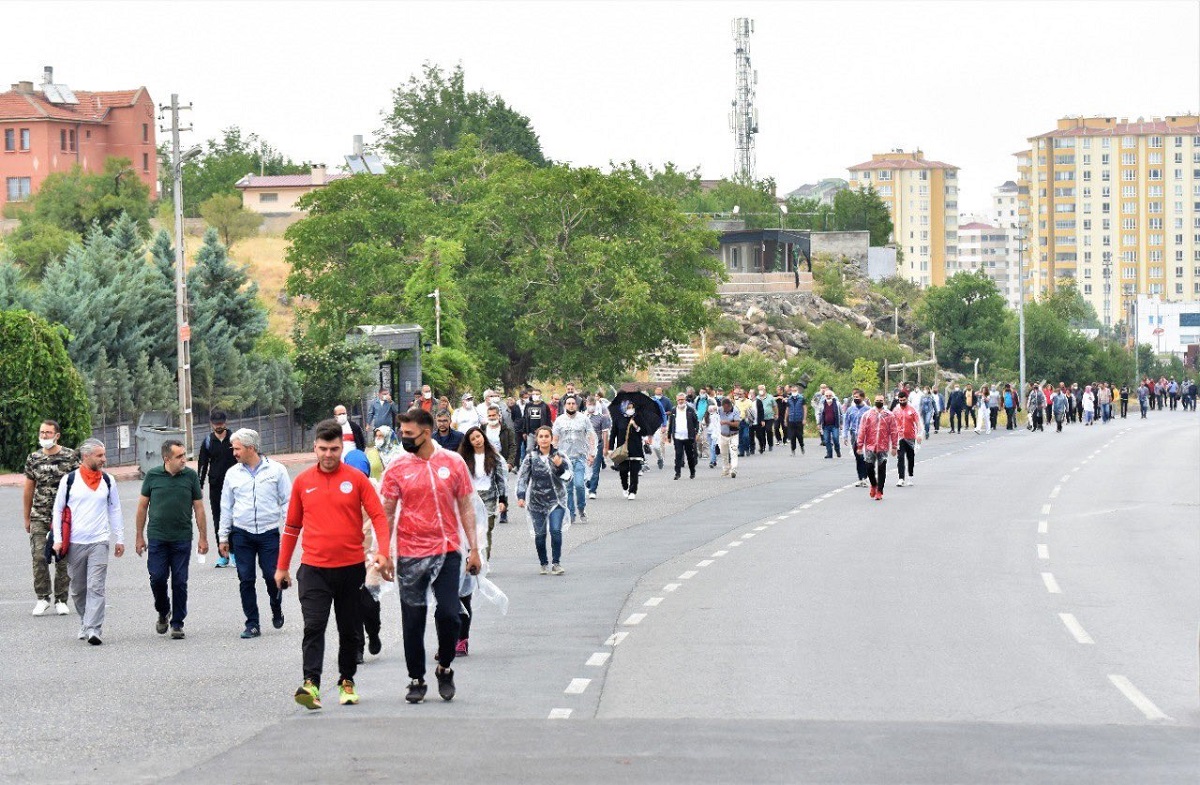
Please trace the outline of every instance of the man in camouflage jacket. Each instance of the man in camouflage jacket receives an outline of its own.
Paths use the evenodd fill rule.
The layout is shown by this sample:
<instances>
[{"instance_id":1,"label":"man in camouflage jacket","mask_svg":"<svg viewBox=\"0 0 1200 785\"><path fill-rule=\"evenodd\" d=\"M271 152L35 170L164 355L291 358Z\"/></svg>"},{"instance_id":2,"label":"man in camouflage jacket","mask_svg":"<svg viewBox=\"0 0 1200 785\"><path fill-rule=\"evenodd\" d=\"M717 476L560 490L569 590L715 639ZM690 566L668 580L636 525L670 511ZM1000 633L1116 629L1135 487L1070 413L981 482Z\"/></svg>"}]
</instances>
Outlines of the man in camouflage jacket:
<instances>
[{"instance_id":1,"label":"man in camouflage jacket","mask_svg":"<svg viewBox=\"0 0 1200 785\"><path fill-rule=\"evenodd\" d=\"M30 538L34 585L37 601L32 613L38 617L50 610L52 595L57 615L66 615L70 612L67 603L69 584L66 559L57 559L53 584L44 553L47 536L52 527L53 507L60 480L63 476L79 467L80 460L75 450L60 446L61 428L54 420L44 420L39 427L39 450L31 454L26 461L23 503L25 528Z\"/></svg>"}]
</instances>

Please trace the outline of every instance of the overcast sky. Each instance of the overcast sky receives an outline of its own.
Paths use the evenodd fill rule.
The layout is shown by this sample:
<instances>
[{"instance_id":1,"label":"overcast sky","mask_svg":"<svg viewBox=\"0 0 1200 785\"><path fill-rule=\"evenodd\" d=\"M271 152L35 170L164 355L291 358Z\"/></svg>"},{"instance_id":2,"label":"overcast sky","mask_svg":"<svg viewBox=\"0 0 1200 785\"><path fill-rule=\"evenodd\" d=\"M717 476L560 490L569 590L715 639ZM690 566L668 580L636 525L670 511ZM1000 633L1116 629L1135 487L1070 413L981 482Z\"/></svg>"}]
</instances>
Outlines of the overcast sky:
<instances>
[{"instance_id":1,"label":"overcast sky","mask_svg":"<svg viewBox=\"0 0 1200 785\"><path fill-rule=\"evenodd\" d=\"M847 177L846 168L894 147L923 149L928 157L961 166L960 210L986 211L991 188L1016 176L1012 154L1065 115L1155 116L1200 111L1200 3L1196 0L1115 2L653 2L197 2L0 2L0 81L41 80L42 66L53 65L57 81L78 89L103 90L147 86L158 103L174 92L195 105L188 143L198 143L235 124L258 134L295 159L340 164L354 134L374 135L392 92L426 61L464 66L469 88L496 92L532 120L547 157L594 167L621 160L699 168L706 179L732 175L735 145L726 120L735 88L731 19L744 15L756 20L750 55L758 76L757 176L774 176L782 193L826 176Z\"/></svg>"}]
</instances>

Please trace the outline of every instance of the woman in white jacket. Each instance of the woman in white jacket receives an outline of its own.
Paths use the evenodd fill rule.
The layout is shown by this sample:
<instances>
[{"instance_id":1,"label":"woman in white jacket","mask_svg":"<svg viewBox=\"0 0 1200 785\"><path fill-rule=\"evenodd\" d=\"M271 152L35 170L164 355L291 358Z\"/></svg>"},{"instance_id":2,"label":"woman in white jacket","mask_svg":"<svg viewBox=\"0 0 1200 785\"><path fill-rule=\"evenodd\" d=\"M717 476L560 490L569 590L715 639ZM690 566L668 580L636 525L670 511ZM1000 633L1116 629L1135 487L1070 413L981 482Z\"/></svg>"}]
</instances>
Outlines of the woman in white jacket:
<instances>
[{"instance_id":1,"label":"woman in white jacket","mask_svg":"<svg viewBox=\"0 0 1200 785\"><path fill-rule=\"evenodd\" d=\"M1095 413L1096 398L1092 388L1089 384L1085 389L1082 398L1082 408L1084 423L1089 426L1093 424Z\"/></svg>"}]
</instances>

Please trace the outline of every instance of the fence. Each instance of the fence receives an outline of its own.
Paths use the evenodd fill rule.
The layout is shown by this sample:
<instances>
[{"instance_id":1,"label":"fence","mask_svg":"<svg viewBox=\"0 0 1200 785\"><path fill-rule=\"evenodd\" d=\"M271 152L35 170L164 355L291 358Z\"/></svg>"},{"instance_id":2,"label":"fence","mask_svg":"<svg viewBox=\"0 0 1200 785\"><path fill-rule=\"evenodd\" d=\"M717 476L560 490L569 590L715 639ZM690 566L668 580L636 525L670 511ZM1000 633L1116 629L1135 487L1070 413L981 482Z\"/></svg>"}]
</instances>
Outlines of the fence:
<instances>
[{"instance_id":1,"label":"fence","mask_svg":"<svg viewBox=\"0 0 1200 785\"><path fill-rule=\"evenodd\" d=\"M304 451L311 443L311 429L304 429L297 417L286 413L249 416L228 419L227 426L231 432L244 427L258 431L262 440L262 452L266 454L281 454ZM136 465L138 461L136 431L136 423L117 423L104 425L93 429L92 436L105 442L108 466ZM196 451L211 428L206 420L195 423L194 434Z\"/></svg>"}]
</instances>

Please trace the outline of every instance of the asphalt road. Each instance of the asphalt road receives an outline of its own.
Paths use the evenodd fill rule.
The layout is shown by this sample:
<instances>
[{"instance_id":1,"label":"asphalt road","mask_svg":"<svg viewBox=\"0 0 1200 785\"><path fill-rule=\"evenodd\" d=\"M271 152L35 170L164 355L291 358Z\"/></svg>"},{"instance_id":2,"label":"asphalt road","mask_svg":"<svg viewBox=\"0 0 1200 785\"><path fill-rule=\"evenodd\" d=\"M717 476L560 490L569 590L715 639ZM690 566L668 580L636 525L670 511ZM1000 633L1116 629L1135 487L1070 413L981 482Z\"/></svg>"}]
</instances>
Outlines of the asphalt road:
<instances>
[{"instance_id":1,"label":"asphalt road","mask_svg":"<svg viewBox=\"0 0 1200 785\"><path fill-rule=\"evenodd\" d=\"M385 595L384 651L359 671L360 706L305 712L290 700L300 678L298 609L288 596L286 628L243 642L235 574L194 564L186 641L156 636L144 563L131 554L110 566L105 646L93 648L74 640L75 618L32 618L27 540L17 522L0 533L0 682L13 705L0 719L0 781L242 783L277 781L527 781L554 776L576 782L882 782L1192 783L1200 781L1200 701L1197 672L1197 626L1200 614L1200 418L1163 412L1146 421L1128 420L1060 434L937 435L918 455L915 488L895 488L895 463L884 502L873 502L854 482L852 458L789 457L780 450L744 461L735 481L703 466L695 482L652 470L634 503L620 498L614 472L606 472L587 523L566 533L565 577L540 577L522 513L496 532L495 579L512 601L507 617L479 602L469 658L456 662L459 695L452 703L405 704L396 594ZM0 488L0 510L18 522L19 491ZM137 482L121 484L130 543ZM335 667L332 630L326 668Z\"/></svg>"}]
</instances>

